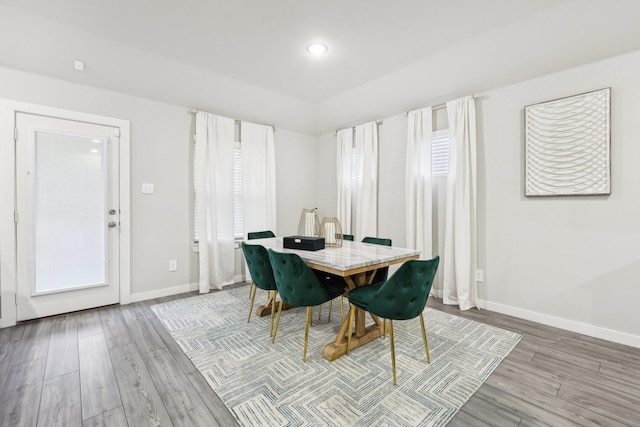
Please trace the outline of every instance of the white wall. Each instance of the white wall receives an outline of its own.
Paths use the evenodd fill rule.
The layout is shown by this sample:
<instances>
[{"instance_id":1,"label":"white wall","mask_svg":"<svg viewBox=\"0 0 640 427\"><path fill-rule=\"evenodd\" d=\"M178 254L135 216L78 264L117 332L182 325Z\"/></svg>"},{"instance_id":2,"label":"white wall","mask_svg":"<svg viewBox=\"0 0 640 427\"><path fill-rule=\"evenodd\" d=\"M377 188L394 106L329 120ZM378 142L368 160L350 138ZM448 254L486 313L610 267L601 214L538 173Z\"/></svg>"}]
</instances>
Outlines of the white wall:
<instances>
[{"instance_id":1,"label":"white wall","mask_svg":"<svg viewBox=\"0 0 640 427\"><path fill-rule=\"evenodd\" d=\"M192 203L191 136L193 132L193 116L188 107L168 104L134 96L103 90L38 75L0 67L0 98L125 119L131 122L131 296L133 301L182 291L198 281L197 254L192 251ZM315 159L315 138L310 136L277 128L276 137L278 234L293 233L297 226L301 204L313 204L318 166ZM155 195L143 195L140 190L142 183L155 183ZM174 272L167 271L170 258L178 260L178 270Z\"/></svg>"},{"instance_id":2,"label":"white wall","mask_svg":"<svg viewBox=\"0 0 640 427\"><path fill-rule=\"evenodd\" d=\"M593 334L608 335L640 345L640 315L636 304L640 299L640 197L639 184L640 134L640 51L487 92L478 103L480 108L482 161L480 170L485 186L481 198L486 204L485 222L486 282L480 293L489 307L575 329L594 329ZM586 197L524 198L523 106L611 86L611 154L612 192L610 196Z\"/></svg>"},{"instance_id":3,"label":"white wall","mask_svg":"<svg viewBox=\"0 0 640 427\"><path fill-rule=\"evenodd\" d=\"M640 192L639 144L640 130L640 51L483 93L476 103L478 119L478 267L485 270L485 281L478 285L480 304L489 309L640 347L640 315L636 305L640 298ZM523 191L523 106L596 89L612 87L612 195L604 197L525 198ZM401 245L405 242L404 183L404 158L406 150L406 117L402 114L383 119L379 129L379 235L392 238L395 244ZM324 190L320 209L335 211L335 133L319 137L320 170L331 170L332 176L320 176L319 184ZM436 122L441 128L443 118L439 112Z\"/></svg>"}]
</instances>

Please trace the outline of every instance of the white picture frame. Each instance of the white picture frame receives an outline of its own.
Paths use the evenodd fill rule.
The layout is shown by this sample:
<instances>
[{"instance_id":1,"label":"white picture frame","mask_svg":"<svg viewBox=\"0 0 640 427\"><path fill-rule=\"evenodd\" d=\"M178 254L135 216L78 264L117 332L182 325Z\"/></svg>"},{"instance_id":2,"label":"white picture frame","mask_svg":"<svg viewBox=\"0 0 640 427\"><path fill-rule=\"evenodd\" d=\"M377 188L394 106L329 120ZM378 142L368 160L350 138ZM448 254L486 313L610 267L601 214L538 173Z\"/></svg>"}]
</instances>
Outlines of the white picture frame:
<instances>
[{"instance_id":1,"label":"white picture frame","mask_svg":"<svg viewBox=\"0 0 640 427\"><path fill-rule=\"evenodd\" d=\"M545 196L606 195L611 194L610 139L610 87L590 92L531 105L525 107L525 197Z\"/></svg>"}]
</instances>

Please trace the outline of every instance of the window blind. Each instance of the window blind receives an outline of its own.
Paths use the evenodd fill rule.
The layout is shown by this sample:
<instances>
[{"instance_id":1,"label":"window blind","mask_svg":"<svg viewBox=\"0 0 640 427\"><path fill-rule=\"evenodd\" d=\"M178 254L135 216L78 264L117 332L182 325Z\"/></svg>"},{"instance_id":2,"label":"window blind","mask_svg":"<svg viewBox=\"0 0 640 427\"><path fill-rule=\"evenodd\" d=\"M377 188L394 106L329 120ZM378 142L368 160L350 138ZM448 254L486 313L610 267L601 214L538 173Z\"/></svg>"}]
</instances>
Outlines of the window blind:
<instances>
[{"instance_id":1,"label":"window blind","mask_svg":"<svg viewBox=\"0 0 640 427\"><path fill-rule=\"evenodd\" d=\"M242 173L242 154L239 142L235 142L234 149L233 165L234 183L234 238L239 239L243 239L243 216ZM193 194L194 206L193 210L194 218L194 241L196 244L199 240L198 215L198 210L197 185L198 181L197 156L198 155L195 141L193 147Z\"/></svg>"},{"instance_id":2,"label":"window blind","mask_svg":"<svg viewBox=\"0 0 640 427\"><path fill-rule=\"evenodd\" d=\"M433 132L432 137L432 176L447 175L449 162L449 129L445 130L441 130Z\"/></svg>"}]
</instances>

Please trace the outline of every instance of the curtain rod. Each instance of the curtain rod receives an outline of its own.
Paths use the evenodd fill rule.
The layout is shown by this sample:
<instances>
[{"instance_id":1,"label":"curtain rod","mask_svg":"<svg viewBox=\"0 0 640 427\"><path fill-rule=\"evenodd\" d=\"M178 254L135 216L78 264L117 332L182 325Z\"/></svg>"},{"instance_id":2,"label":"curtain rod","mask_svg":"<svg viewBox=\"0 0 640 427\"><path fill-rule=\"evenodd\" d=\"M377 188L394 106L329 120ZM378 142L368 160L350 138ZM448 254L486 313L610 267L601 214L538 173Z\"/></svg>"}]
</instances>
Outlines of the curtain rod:
<instances>
[{"instance_id":1,"label":"curtain rod","mask_svg":"<svg viewBox=\"0 0 640 427\"><path fill-rule=\"evenodd\" d=\"M188 112L195 115L200 111L196 109L193 109ZM241 120L235 119L234 118L234 123L237 124L241 124L242 122ZM272 127L274 132L276 132L276 128L275 125L266 125L264 126L268 126Z\"/></svg>"},{"instance_id":2,"label":"curtain rod","mask_svg":"<svg viewBox=\"0 0 640 427\"><path fill-rule=\"evenodd\" d=\"M443 103L434 105L435 106L431 106L432 110L438 110L446 108L446 102ZM478 94L474 93L472 96L474 100L479 98L481 96ZM403 115L407 116L409 112L405 112L405 114Z\"/></svg>"},{"instance_id":3,"label":"curtain rod","mask_svg":"<svg viewBox=\"0 0 640 427\"><path fill-rule=\"evenodd\" d=\"M383 120L379 119L375 120L375 122L377 125L381 125L383 122ZM356 126L354 126L350 129L355 132ZM335 133L337 136L337 132L340 130L336 130ZM345 128L345 129L349 129L350 128Z\"/></svg>"}]
</instances>

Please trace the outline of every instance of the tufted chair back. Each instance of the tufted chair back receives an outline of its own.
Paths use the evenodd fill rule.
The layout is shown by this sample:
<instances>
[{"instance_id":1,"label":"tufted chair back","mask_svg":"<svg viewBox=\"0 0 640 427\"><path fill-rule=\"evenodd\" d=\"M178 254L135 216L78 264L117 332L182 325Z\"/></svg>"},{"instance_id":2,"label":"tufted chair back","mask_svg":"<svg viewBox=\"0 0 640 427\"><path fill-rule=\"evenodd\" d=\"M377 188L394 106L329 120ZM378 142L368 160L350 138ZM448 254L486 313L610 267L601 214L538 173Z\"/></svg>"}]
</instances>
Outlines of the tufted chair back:
<instances>
[{"instance_id":1,"label":"tufted chair back","mask_svg":"<svg viewBox=\"0 0 640 427\"><path fill-rule=\"evenodd\" d=\"M242 241L242 248L247 265L250 272L253 283L258 288L269 291L277 290L276 284L268 253L265 247L255 244L247 244Z\"/></svg>"},{"instance_id":2,"label":"tufted chair back","mask_svg":"<svg viewBox=\"0 0 640 427\"><path fill-rule=\"evenodd\" d=\"M401 320L412 319L421 314L425 307L439 263L439 255L430 260L411 260L404 263L380 288L373 297L368 305L367 310L372 313L386 319Z\"/></svg>"},{"instance_id":3,"label":"tufted chair back","mask_svg":"<svg viewBox=\"0 0 640 427\"><path fill-rule=\"evenodd\" d=\"M380 245L387 246L392 246L392 240L387 238L365 237L362 241L363 243L367 243ZM375 274L372 284L375 284L383 282L387 279L389 267L384 267L377 270Z\"/></svg>"},{"instance_id":4,"label":"tufted chair back","mask_svg":"<svg viewBox=\"0 0 640 427\"><path fill-rule=\"evenodd\" d=\"M269 230L265 230L267 231L249 232L247 235L247 239L250 240L256 239L269 238L276 237L274 233Z\"/></svg>"},{"instance_id":5,"label":"tufted chair back","mask_svg":"<svg viewBox=\"0 0 640 427\"><path fill-rule=\"evenodd\" d=\"M268 252L279 294L282 300L291 305L301 307L316 306L328 301L332 298L313 272L302 259L296 254L277 252L269 249Z\"/></svg>"}]
</instances>

